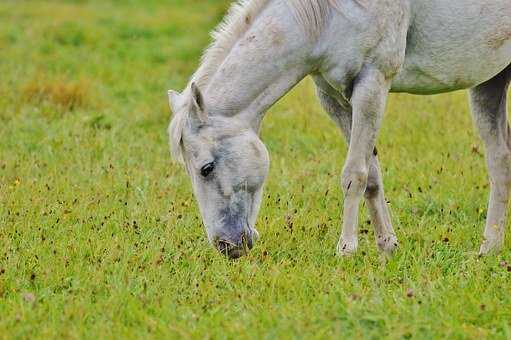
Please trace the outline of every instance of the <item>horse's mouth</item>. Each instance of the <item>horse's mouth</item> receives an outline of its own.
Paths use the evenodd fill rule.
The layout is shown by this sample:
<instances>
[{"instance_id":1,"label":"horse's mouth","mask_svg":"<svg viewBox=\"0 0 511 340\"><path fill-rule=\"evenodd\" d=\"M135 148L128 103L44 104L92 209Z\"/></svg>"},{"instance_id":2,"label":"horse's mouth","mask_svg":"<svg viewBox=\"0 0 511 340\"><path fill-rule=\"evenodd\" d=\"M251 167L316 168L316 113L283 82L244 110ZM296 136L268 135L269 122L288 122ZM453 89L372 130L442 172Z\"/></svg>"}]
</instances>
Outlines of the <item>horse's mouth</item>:
<instances>
[{"instance_id":1,"label":"horse's mouth","mask_svg":"<svg viewBox=\"0 0 511 340\"><path fill-rule=\"evenodd\" d=\"M232 260L237 259L241 257L246 255L248 252L244 247L237 246L233 246L229 244L224 243L223 241L219 241L217 248L219 252L223 254L227 257Z\"/></svg>"},{"instance_id":2,"label":"horse's mouth","mask_svg":"<svg viewBox=\"0 0 511 340\"><path fill-rule=\"evenodd\" d=\"M249 250L252 249L256 239L253 238L257 236L257 232L252 231L252 229L248 229L250 230L242 233L240 242L233 242L229 240L219 239L215 241L215 246L218 251L226 256L230 259L237 259L243 256L248 254Z\"/></svg>"}]
</instances>

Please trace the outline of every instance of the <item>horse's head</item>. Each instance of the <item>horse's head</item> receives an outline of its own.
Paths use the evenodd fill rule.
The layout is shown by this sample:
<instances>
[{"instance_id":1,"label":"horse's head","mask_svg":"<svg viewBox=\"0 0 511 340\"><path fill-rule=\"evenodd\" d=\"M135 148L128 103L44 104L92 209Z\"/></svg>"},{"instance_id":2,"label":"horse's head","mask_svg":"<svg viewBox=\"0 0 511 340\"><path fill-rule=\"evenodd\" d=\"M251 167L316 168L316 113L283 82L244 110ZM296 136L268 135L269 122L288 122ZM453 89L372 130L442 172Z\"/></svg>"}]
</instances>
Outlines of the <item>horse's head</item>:
<instances>
[{"instance_id":1,"label":"horse's head","mask_svg":"<svg viewBox=\"0 0 511 340\"><path fill-rule=\"evenodd\" d=\"M208 111L199 89L193 84L183 95L170 90L169 97L174 117L169 128L169 132L173 156L184 164L190 177L209 240L219 251L231 258L237 258L245 254L253 245L259 234L254 227L261 200L263 185L269 169L269 154L254 130L234 117L229 118L217 116Z\"/></svg>"}]
</instances>

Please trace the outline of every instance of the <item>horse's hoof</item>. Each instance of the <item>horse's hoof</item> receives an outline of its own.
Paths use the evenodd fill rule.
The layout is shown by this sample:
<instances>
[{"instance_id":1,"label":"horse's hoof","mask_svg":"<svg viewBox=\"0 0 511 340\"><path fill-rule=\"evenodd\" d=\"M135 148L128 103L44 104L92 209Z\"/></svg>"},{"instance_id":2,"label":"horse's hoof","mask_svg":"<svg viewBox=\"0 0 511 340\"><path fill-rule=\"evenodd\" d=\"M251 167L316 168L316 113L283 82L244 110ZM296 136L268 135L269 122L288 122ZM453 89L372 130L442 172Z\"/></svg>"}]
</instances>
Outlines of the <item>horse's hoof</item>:
<instances>
[{"instance_id":1,"label":"horse's hoof","mask_svg":"<svg viewBox=\"0 0 511 340\"><path fill-rule=\"evenodd\" d=\"M337 249L337 254L340 256L350 256L355 254L358 247L358 242L356 239L351 241L346 241L342 239L338 242Z\"/></svg>"},{"instance_id":2,"label":"horse's hoof","mask_svg":"<svg viewBox=\"0 0 511 340\"><path fill-rule=\"evenodd\" d=\"M379 236L377 239L377 246L380 252L381 252L387 255L392 255L397 248L398 248L399 244L397 237L393 234L388 235L384 236Z\"/></svg>"},{"instance_id":3,"label":"horse's hoof","mask_svg":"<svg viewBox=\"0 0 511 340\"><path fill-rule=\"evenodd\" d=\"M482 244L479 251L479 257L484 256L492 254L498 254L502 247L502 243L504 242L495 241L485 240Z\"/></svg>"}]
</instances>

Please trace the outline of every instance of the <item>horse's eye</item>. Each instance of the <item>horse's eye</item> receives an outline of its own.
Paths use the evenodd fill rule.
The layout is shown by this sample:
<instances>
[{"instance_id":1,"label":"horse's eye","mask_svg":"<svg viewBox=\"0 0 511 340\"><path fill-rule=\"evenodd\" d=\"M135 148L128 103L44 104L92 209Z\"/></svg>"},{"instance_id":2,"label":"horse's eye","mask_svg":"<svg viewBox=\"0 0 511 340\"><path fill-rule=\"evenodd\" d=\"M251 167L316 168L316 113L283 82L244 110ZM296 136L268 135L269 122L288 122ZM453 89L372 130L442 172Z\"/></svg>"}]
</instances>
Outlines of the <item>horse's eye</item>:
<instances>
[{"instance_id":1,"label":"horse's eye","mask_svg":"<svg viewBox=\"0 0 511 340\"><path fill-rule=\"evenodd\" d=\"M204 177L208 177L213 170L214 170L215 166L214 161L203 166L200 171L202 176Z\"/></svg>"}]
</instances>

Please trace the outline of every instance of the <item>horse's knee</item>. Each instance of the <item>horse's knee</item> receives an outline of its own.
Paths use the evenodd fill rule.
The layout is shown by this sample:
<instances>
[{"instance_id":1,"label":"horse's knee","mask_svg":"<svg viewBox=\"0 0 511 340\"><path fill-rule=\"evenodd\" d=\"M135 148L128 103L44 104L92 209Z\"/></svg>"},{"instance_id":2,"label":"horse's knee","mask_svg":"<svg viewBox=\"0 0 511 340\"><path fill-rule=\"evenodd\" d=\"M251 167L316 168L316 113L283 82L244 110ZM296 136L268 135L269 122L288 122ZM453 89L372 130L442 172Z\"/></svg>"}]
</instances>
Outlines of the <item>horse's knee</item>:
<instances>
[{"instance_id":1,"label":"horse's knee","mask_svg":"<svg viewBox=\"0 0 511 340\"><path fill-rule=\"evenodd\" d=\"M366 189L368 180L368 171L364 169L352 169L348 168L343 171L342 180L342 188L345 194L345 195L352 194L358 195L363 193Z\"/></svg>"},{"instance_id":2,"label":"horse's knee","mask_svg":"<svg viewBox=\"0 0 511 340\"><path fill-rule=\"evenodd\" d=\"M493 185L503 185L508 188L511 186L511 149L507 146L502 146L496 150L489 150L488 161L488 167L491 183Z\"/></svg>"},{"instance_id":3,"label":"horse's knee","mask_svg":"<svg viewBox=\"0 0 511 340\"><path fill-rule=\"evenodd\" d=\"M371 163L370 167L369 167L367 183L365 191L365 197L368 199L376 198L382 188L381 187L381 182L378 168L378 164L375 157ZM376 157L377 153L375 148L374 154Z\"/></svg>"},{"instance_id":4,"label":"horse's knee","mask_svg":"<svg viewBox=\"0 0 511 340\"><path fill-rule=\"evenodd\" d=\"M369 175L368 177L366 189L364 194L367 199L371 199L377 197L380 190L380 185L377 178L373 176Z\"/></svg>"}]
</instances>

